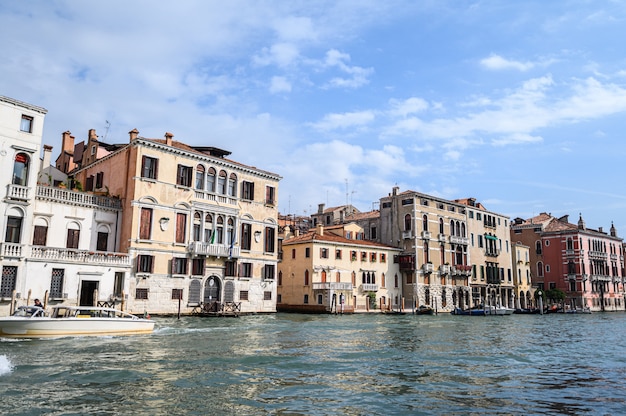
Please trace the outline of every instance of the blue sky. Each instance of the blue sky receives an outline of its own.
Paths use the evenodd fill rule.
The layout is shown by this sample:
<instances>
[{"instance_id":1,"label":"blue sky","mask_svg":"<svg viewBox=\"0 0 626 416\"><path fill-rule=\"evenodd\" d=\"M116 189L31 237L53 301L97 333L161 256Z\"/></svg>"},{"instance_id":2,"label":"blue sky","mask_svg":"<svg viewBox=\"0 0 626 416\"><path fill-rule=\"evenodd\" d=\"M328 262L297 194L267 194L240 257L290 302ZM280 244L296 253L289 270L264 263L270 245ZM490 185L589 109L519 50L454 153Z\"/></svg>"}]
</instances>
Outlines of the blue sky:
<instances>
[{"instance_id":1,"label":"blue sky","mask_svg":"<svg viewBox=\"0 0 626 416\"><path fill-rule=\"evenodd\" d=\"M216 146L232 151L232 159L280 174L279 205L280 213L311 214L320 202L332 207L350 202L364 212L395 186L451 199L474 196L492 211L513 217L527 218L545 211L557 216L568 214L574 223L581 212L589 227L608 229L613 221L620 235L626 235L626 195L623 191L626 112L626 2L622 1L288 1L185 1L155 3L146 1L0 1L1 94L48 108L43 143L54 145L54 158L59 153L61 133L69 129L80 142L92 127L106 143L127 142L129 131L136 127L143 137L158 138L171 131L177 140L194 145Z\"/></svg>"}]
</instances>

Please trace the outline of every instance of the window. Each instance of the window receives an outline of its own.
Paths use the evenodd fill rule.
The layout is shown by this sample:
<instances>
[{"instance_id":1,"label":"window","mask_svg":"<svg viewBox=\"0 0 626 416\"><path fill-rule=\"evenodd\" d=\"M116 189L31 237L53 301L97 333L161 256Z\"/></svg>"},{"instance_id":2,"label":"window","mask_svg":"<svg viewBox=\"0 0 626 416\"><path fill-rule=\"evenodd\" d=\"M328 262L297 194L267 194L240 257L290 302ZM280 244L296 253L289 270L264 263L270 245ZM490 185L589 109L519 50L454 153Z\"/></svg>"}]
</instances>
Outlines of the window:
<instances>
[{"instance_id":1,"label":"window","mask_svg":"<svg viewBox=\"0 0 626 416\"><path fill-rule=\"evenodd\" d=\"M382 263L386 263L386 255L385 253L381 253L380 256L380 262Z\"/></svg>"},{"instance_id":2,"label":"window","mask_svg":"<svg viewBox=\"0 0 626 416\"><path fill-rule=\"evenodd\" d=\"M249 297L249 294L247 290L241 290L239 294L239 300L242 301L248 301Z\"/></svg>"},{"instance_id":3,"label":"window","mask_svg":"<svg viewBox=\"0 0 626 416\"><path fill-rule=\"evenodd\" d=\"M326 248L320 248L320 258L327 259L328 257L328 249Z\"/></svg>"},{"instance_id":4,"label":"window","mask_svg":"<svg viewBox=\"0 0 626 416\"><path fill-rule=\"evenodd\" d=\"M242 223L241 228L241 249L244 250L250 250L251 248L252 233L251 230L251 224L247 223Z\"/></svg>"},{"instance_id":5,"label":"window","mask_svg":"<svg viewBox=\"0 0 626 416\"><path fill-rule=\"evenodd\" d=\"M124 273L122 272L115 272L114 281L114 295L117 297L121 297L122 295L124 284Z\"/></svg>"},{"instance_id":6,"label":"window","mask_svg":"<svg viewBox=\"0 0 626 416\"><path fill-rule=\"evenodd\" d=\"M303 302L304 304L308 304L309 302L309 296L310 295L306 294L304 296Z\"/></svg>"},{"instance_id":7,"label":"window","mask_svg":"<svg viewBox=\"0 0 626 416\"><path fill-rule=\"evenodd\" d=\"M268 205L275 205L276 201L275 200L275 188L271 186L266 186L266 192L265 203Z\"/></svg>"},{"instance_id":8,"label":"window","mask_svg":"<svg viewBox=\"0 0 626 416\"><path fill-rule=\"evenodd\" d=\"M15 157L13 169L12 184L16 185L27 186L28 184L28 174L30 157L24 153L18 153Z\"/></svg>"},{"instance_id":9,"label":"window","mask_svg":"<svg viewBox=\"0 0 626 416\"><path fill-rule=\"evenodd\" d=\"M156 180L158 175L158 159L152 157L144 156L143 155L142 160L141 177L144 178L152 179Z\"/></svg>"},{"instance_id":10,"label":"window","mask_svg":"<svg viewBox=\"0 0 626 416\"><path fill-rule=\"evenodd\" d=\"M322 294L318 294L317 297L317 304L322 305L323 303L323 296Z\"/></svg>"},{"instance_id":11,"label":"window","mask_svg":"<svg viewBox=\"0 0 626 416\"><path fill-rule=\"evenodd\" d=\"M107 251L108 249L108 243L109 233L107 232L98 232L97 235L96 251Z\"/></svg>"},{"instance_id":12,"label":"window","mask_svg":"<svg viewBox=\"0 0 626 416\"><path fill-rule=\"evenodd\" d=\"M355 251L351 251L351 261L356 261L357 259L357 252Z\"/></svg>"},{"instance_id":13,"label":"window","mask_svg":"<svg viewBox=\"0 0 626 416\"><path fill-rule=\"evenodd\" d=\"M25 115L22 115L21 120L20 127L20 131L30 133L32 133L33 119L33 117Z\"/></svg>"},{"instance_id":14,"label":"window","mask_svg":"<svg viewBox=\"0 0 626 416\"><path fill-rule=\"evenodd\" d=\"M17 266L2 266L2 278L0 282L0 297L6 298L10 298L12 295L12 293L16 286L17 270Z\"/></svg>"},{"instance_id":15,"label":"window","mask_svg":"<svg viewBox=\"0 0 626 416\"><path fill-rule=\"evenodd\" d=\"M150 208L141 208L140 217L140 222L139 239L147 240L151 238L151 232L152 218L153 210Z\"/></svg>"},{"instance_id":16,"label":"window","mask_svg":"<svg viewBox=\"0 0 626 416\"><path fill-rule=\"evenodd\" d=\"M219 172L217 188L217 193L224 195L226 195L227 176L226 172L222 170L222 171Z\"/></svg>"},{"instance_id":17,"label":"window","mask_svg":"<svg viewBox=\"0 0 626 416\"><path fill-rule=\"evenodd\" d=\"M187 274L187 267L188 263L186 258L177 257L173 257L175 258L172 258L172 271L171 269L172 274Z\"/></svg>"},{"instance_id":18,"label":"window","mask_svg":"<svg viewBox=\"0 0 626 416\"><path fill-rule=\"evenodd\" d=\"M137 258L137 272L147 273L151 273L153 272L154 264L154 256L148 255L138 255Z\"/></svg>"},{"instance_id":19,"label":"window","mask_svg":"<svg viewBox=\"0 0 626 416\"><path fill-rule=\"evenodd\" d=\"M241 195L242 199L252 201L254 200L254 184L253 182L243 181L242 184L242 193Z\"/></svg>"},{"instance_id":20,"label":"window","mask_svg":"<svg viewBox=\"0 0 626 416\"><path fill-rule=\"evenodd\" d=\"M242 277L252 277L252 263L241 263L240 265L239 276Z\"/></svg>"},{"instance_id":21,"label":"window","mask_svg":"<svg viewBox=\"0 0 626 416\"><path fill-rule=\"evenodd\" d=\"M17 217L9 216L7 219L6 231L5 238L5 242L10 243L20 243L21 239L22 217Z\"/></svg>"},{"instance_id":22,"label":"window","mask_svg":"<svg viewBox=\"0 0 626 416\"><path fill-rule=\"evenodd\" d=\"M192 181L192 175L193 171L192 167L181 165L179 164L177 167L177 171L176 184L182 186L187 187L191 187Z\"/></svg>"},{"instance_id":23,"label":"window","mask_svg":"<svg viewBox=\"0 0 626 416\"><path fill-rule=\"evenodd\" d=\"M264 291L264 300L267 301L271 301L272 299L272 292L270 291Z\"/></svg>"},{"instance_id":24,"label":"window","mask_svg":"<svg viewBox=\"0 0 626 416\"><path fill-rule=\"evenodd\" d=\"M370 233L370 238L371 240L375 240L377 237L377 228L375 226L371 226Z\"/></svg>"},{"instance_id":25,"label":"window","mask_svg":"<svg viewBox=\"0 0 626 416\"><path fill-rule=\"evenodd\" d=\"M305 258L310 258L310 247L306 247L305 250Z\"/></svg>"},{"instance_id":26,"label":"window","mask_svg":"<svg viewBox=\"0 0 626 416\"><path fill-rule=\"evenodd\" d=\"M227 276L231 277L236 276L236 262L234 261L226 261L225 264L225 276Z\"/></svg>"},{"instance_id":27,"label":"window","mask_svg":"<svg viewBox=\"0 0 626 416\"><path fill-rule=\"evenodd\" d=\"M198 165L196 168L196 175L195 188L199 190L204 190L205 176L205 169L203 165Z\"/></svg>"},{"instance_id":28,"label":"window","mask_svg":"<svg viewBox=\"0 0 626 416\"><path fill-rule=\"evenodd\" d=\"M179 300L183 298L183 289L172 289L171 299L174 300Z\"/></svg>"},{"instance_id":29,"label":"window","mask_svg":"<svg viewBox=\"0 0 626 416\"><path fill-rule=\"evenodd\" d=\"M231 173L228 180L228 188L227 193L228 191L228 196L235 197L236 197L237 181L237 176L233 173Z\"/></svg>"},{"instance_id":30,"label":"window","mask_svg":"<svg viewBox=\"0 0 626 416\"><path fill-rule=\"evenodd\" d=\"M425 214L422 219L423 221L423 229L424 231L428 231L428 216Z\"/></svg>"},{"instance_id":31,"label":"window","mask_svg":"<svg viewBox=\"0 0 626 416\"><path fill-rule=\"evenodd\" d=\"M264 280L274 280L275 278L275 265L272 265L268 264L264 266Z\"/></svg>"},{"instance_id":32,"label":"window","mask_svg":"<svg viewBox=\"0 0 626 416\"><path fill-rule=\"evenodd\" d=\"M307 286L309 285L309 271L307 270L305 270L304 277L304 285Z\"/></svg>"},{"instance_id":33,"label":"window","mask_svg":"<svg viewBox=\"0 0 626 416\"><path fill-rule=\"evenodd\" d=\"M373 252L371 253L370 254L370 262L376 262L377 260L377 254Z\"/></svg>"},{"instance_id":34,"label":"window","mask_svg":"<svg viewBox=\"0 0 626 416\"><path fill-rule=\"evenodd\" d=\"M411 218L410 214L406 214L404 218L404 230L406 231L410 231L411 229Z\"/></svg>"},{"instance_id":35,"label":"window","mask_svg":"<svg viewBox=\"0 0 626 416\"><path fill-rule=\"evenodd\" d=\"M215 192L216 171L214 168L209 168L207 174L207 179L206 190L210 192Z\"/></svg>"},{"instance_id":36,"label":"window","mask_svg":"<svg viewBox=\"0 0 626 416\"><path fill-rule=\"evenodd\" d=\"M149 290L148 288L136 288L135 299L138 300L148 300L148 296Z\"/></svg>"},{"instance_id":37,"label":"window","mask_svg":"<svg viewBox=\"0 0 626 416\"><path fill-rule=\"evenodd\" d=\"M263 250L267 253L271 253L275 252L275 229L272 227L266 227L265 230L265 250Z\"/></svg>"},{"instance_id":38,"label":"window","mask_svg":"<svg viewBox=\"0 0 626 416\"><path fill-rule=\"evenodd\" d=\"M360 260L364 262L365 261L367 261L367 253L363 251L364 252L361 252L360 256Z\"/></svg>"},{"instance_id":39,"label":"window","mask_svg":"<svg viewBox=\"0 0 626 416\"><path fill-rule=\"evenodd\" d=\"M98 172L96 175L95 187L96 189L100 189L103 188L103 181L104 173L102 172Z\"/></svg>"},{"instance_id":40,"label":"window","mask_svg":"<svg viewBox=\"0 0 626 416\"><path fill-rule=\"evenodd\" d=\"M204 269L205 269L204 265L205 259L203 258L194 258L196 259L192 259L192 272L191 274L195 276L200 276L204 275Z\"/></svg>"},{"instance_id":41,"label":"window","mask_svg":"<svg viewBox=\"0 0 626 416\"><path fill-rule=\"evenodd\" d=\"M33 245L41 246L45 246L47 241L47 233L48 227L44 225L34 225Z\"/></svg>"},{"instance_id":42,"label":"window","mask_svg":"<svg viewBox=\"0 0 626 416\"><path fill-rule=\"evenodd\" d=\"M78 249L80 233L80 229L68 229L67 232L66 248L69 248Z\"/></svg>"},{"instance_id":43,"label":"window","mask_svg":"<svg viewBox=\"0 0 626 416\"><path fill-rule=\"evenodd\" d=\"M52 268L50 292L49 297L55 299L60 299L64 298L63 294L64 274L64 269Z\"/></svg>"},{"instance_id":44,"label":"window","mask_svg":"<svg viewBox=\"0 0 626 416\"><path fill-rule=\"evenodd\" d=\"M176 243L185 243L186 237L186 221L187 215L183 213L177 213L176 216L176 234L175 239Z\"/></svg>"},{"instance_id":45,"label":"window","mask_svg":"<svg viewBox=\"0 0 626 416\"><path fill-rule=\"evenodd\" d=\"M336 251L335 258L337 259L341 259L342 257L342 250L340 249L336 249Z\"/></svg>"},{"instance_id":46,"label":"window","mask_svg":"<svg viewBox=\"0 0 626 416\"><path fill-rule=\"evenodd\" d=\"M92 175L86 178L85 187L85 191L93 191L94 189L94 175Z\"/></svg>"}]
</instances>

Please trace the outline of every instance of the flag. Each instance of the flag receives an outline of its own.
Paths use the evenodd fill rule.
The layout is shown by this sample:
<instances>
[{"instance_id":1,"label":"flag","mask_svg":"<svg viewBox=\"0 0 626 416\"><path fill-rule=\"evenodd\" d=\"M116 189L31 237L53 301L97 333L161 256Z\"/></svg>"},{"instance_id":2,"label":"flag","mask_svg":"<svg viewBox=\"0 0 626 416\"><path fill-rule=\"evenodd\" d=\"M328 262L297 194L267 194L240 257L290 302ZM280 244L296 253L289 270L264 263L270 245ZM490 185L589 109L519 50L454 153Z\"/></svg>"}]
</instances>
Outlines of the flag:
<instances>
[{"instance_id":1,"label":"flag","mask_svg":"<svg viewBox=\"0 0 626 416\"><path fill-rule=\"evenodd\" d=\"M215 242L215 240L216 230L214 229L211 234L210 244L214 244Z\"/></svg>"},{"instance_id":2,"label":"flag","mask_svg":"<svg viewBox=\"0 0 626 416\"><path fill-rule=\"evenodd\" d=\"M236 237L236 228L233 228L233 231L231 240L229 250L229 259L232 258L232 252Z\"/></svg>"}]
</instances>

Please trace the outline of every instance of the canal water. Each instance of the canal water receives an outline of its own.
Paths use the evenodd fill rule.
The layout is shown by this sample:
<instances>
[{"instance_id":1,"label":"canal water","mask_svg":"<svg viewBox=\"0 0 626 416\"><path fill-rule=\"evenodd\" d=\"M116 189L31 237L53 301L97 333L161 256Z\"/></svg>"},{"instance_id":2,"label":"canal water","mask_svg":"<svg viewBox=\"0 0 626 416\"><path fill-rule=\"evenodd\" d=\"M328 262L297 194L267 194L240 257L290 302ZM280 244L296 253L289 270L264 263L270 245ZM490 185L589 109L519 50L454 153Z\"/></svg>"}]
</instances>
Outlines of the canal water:
<instances>
[{"instance_id":1,"label":"canal water","mask_svg":"<svg viewBox=\"0 0 626 416\"><path fill-rule=\"evenodd\" d=\"M229 318L157 318L157 330L151 335L128 337L65 338L52 340L0 340L0 414L15 415L324 415L483 415L488 414L509 415L614 415L626 413L626 313L613 313L581 315L520 315L497 317L386 315L304 315L282 314Z\"/></svg>"}]
</instances>

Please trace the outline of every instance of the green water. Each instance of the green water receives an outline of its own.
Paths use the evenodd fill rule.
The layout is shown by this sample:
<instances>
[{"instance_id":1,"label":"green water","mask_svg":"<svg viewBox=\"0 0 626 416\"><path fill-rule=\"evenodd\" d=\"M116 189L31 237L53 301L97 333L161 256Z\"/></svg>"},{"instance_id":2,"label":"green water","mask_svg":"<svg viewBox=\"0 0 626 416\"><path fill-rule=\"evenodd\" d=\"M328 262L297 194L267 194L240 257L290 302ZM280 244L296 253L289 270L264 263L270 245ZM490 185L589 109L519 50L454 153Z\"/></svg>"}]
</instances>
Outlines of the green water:
<instances>
[{"instance_id":1,"label":"green water","mask_svg":"<svg viewBox=\"0 0 626 416\"><path fill-rule=\"evenodd\" d=\"M612 414L626 414L626 313L602 314L486 317L391 315L303 315L285 314L250 316L235 318L157 318L157 329L153 335L126 337L69 338L50 340L0 340L0 415L205 415L209 414L276 415L505 414Z\"/></svg>"}]
</instances>

